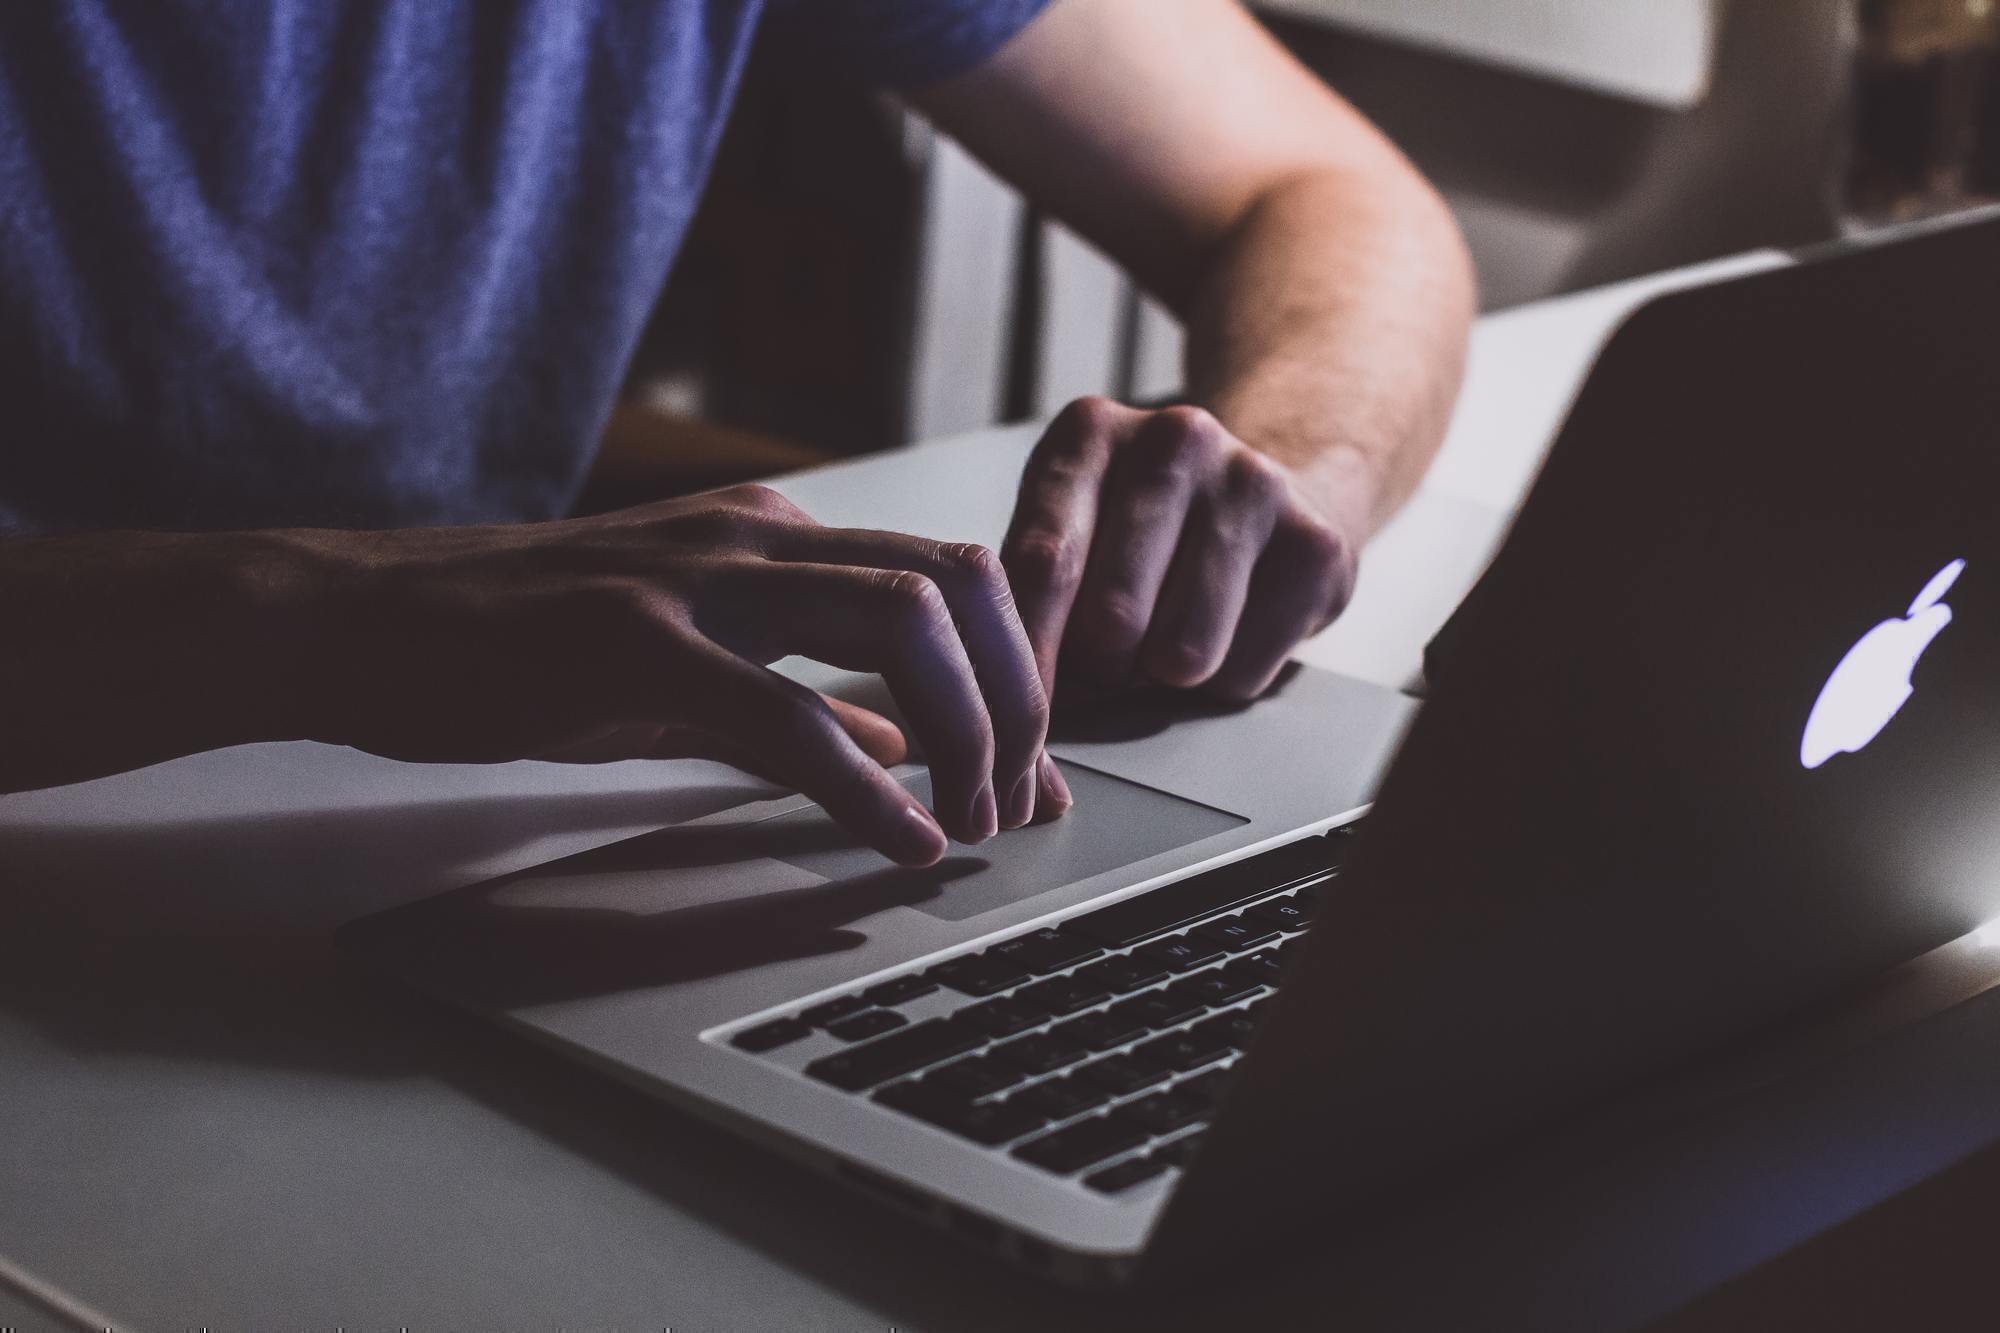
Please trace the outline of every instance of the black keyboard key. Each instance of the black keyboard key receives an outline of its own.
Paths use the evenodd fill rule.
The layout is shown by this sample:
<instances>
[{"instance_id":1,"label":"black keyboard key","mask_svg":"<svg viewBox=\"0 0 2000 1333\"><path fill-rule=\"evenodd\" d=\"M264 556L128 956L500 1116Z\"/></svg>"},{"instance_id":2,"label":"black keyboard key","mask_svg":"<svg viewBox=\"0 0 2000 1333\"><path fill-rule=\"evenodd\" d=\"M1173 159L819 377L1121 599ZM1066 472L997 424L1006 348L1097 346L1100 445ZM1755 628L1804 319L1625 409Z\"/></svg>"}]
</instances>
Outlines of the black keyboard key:
<instances>
[{"instance_id":1,"label":"black keyboard key","mask_svg":"<svg viewBox=\"0 0 2000 1333\"><path fill-rule=\"evenodd\" d=\"M1014 1149L1013 1156L1058 1174L1071 1174L1097 1162L1139 1146L1150 1136L1146 1127L1117 1111L1080 1121L1035 1139Z\"/></svg>"},{"instance_id":2,"label":"black keyboard key","mask_svg":"<svg viewBox=\"0 0 2000 1333\"><path fill-rule=\"evenodd\" d=\"M1295 935L1286 937L1274 943L1259 953L1269 953L1283 963L1299 956L1303 951L1305 943L1305 936Z\"/></svg>"},{"instance_id":3,"label":"black keyboard key","mask_svg":"<svg viewBox=\"0 0 2000 1333\"><path fill-rule=\"evenodd\" d=\"M1255 992L1262 983L1256 980L1248 980L1226 969L1211 969L1174 985L1171 989L1191 1001L1199 1001L1209 1007L1219 1007L1243 998Z\"/></svg>"},{"instance_id":4,"label":"black keyboard key","mask_svg":"<svg viewBox=\"0 0 2000 1333\"><path fill-rule=\"evenodd\" d=\"M1112 948L1125 946L1200 920L1336 865L1343 850L1340 841L1312 836L1176 882L1071 919L1064 928Z\"/></svg>"},{"instance_id":5,"label":"black keyboard key","mask_svg":"<svg viewBox=\"0 0 2000 1333\"><path fill-rule=\"evenodd\" d=\"M1304 904L1288 896L1278 898L1251 908L1242 914L1245 919L1282 931L1295 932L1307 929L1312 922L1312 914Z\"/></svg>"},{"instance_id":6,"label":"black keyboard key","mask_svg":"<svg viewBox=\"0 0 2000 1333\"><path fill-rule=\"evenodd\" d=\"M941 1093L924 1082L905 1081L883 1089L872 1095L875 1101L986 1146L997 1146L1039 1130L1049 1124L1049 1118L1028 1108L998 1103L973 1104Z\"/></svg>"},{"instance_id":7,"label":"black keyboard key","mask_svg":"<svg viewBox=\"0 0 2000 1333\"><path fill-rule=\"evenodd\" d=\"M1251 985L1265 985L1276 986L1283 971L1277 953L1271 950L1261 950L1256 953L1232 961L1225 966L1225 973Z\"/></svg>"},{"instance_id":8,"label":"black keyboard key","mask_svg":"<svg viewBox=\"0 0 2000 1333\"><path fill-rule=\"evenodd\" d=\"M1170 1090L1135 1101L1119 1108L1119 1113L1128 1117L1133 1123L1151 1134L1165 1134L1206 1120L1212 1108L1205 1099Z\"/></svg>"},{"instance_id":9,"label":"black keyboard key","mask_svg":"<svg viewBox=\"0 0 2000 1333\"><path fill-rule=\"evenodd\" d=\"M1173 1092L1179 1095L1198 1098L1212 1108L1218 1103L1233 1070L1217 1069L1183 1081L1174 1086Z\"/></svg>"},{"instance_id":10,"label":"black keyboard key","mask_svg":"<svg viewBox=\"0 0 2000 1333\"><path fill-rule=\"evenodd\" d=\"M1021 967L1038 974L1048 974L1102 954L1103 949L1090 940L1058 928L1046 928L996 944L984 951L982 957Z\"/></svg>"},{"instance_id":11,"label":"black keyboard key","mask_svg":"<svg viewBox=\"0 0 2000 1333\"><path fill-rule=\"evenodd\" d=\"M1049 1118L1027 1107L1015 1105L1009 1102L965 1104L940 1107L922 1117L939 1127L986 1146L998 1146L1039 1130L1049 1123Z\"/></svg>"},{"instance_id":12,"label":"black keyboard key","mask_svg":"<svg viewBox=\"0 0 2000 1333\"><path fill-rule=\"evenodd\" d=\"M1070 977L1058 977L1028 985L1017 992L1015 998L1042 1008L1055 1015L1065 1015L1077 1012L1108 998L1109 992L1104 989Z\"/></svg>"},{"instance_id":13,"label":"black keyboard key","mask_svg":"<svg viewBox=\"0 0 2000 1333\"><path fill-rule=\"evenodd\" d=\"M1014 1039L993 1049L992 1056L1034 1074L1048 1073L1084 1059L1088 1053L1082 1045L1043 1034Z\"/></svg>"},{"instance_id":14,"label":"black keyboard key","mask_svg":"<svg viewBox=\"0 0 2000 1333\"><path fill-rule=\"evenodd\" d=\"M926 1075L923 1082L926 1087L963 1101L971 1101L1013 1087L1027 1078L1028 1074L1017 1067L985 1057L973 1057L955 1061Z\"/></svg>"},{"instance_id":15,"label":"black keyboard key","mask_svg":"<svg viewBox=\"0 0 2000 1333\"><path fill-rule=\"evenodd\" d=\"M1024 1106L1053 1120L1067 1119L1093 1109L1111 1100L1113 1093L1096 1083L1068 1077L1038 1083L1015 1094L1009 1100L1010 1104Z\"/></svg>"},{"instance_id":16,"label":"black keyboard key","mask_svg":"<svg viewBox=\"0 0 2000 1333\"><path fill-rule=\"evenodd\" d=\"M1118 1015L1107 1012L1088 1014L1064 1022L1051 1029L1051 1035L1061 1039L1073 1041L1092 1050L1105 1050L1146 1035L1151 1026L1131 1015Z\"/></svg>"},{"instance_id":17,"label":"black keyboard key","mask_svg":"<svg viewBox=\"0 0 2000 1333\"><path fill-rule=\"evenodd\" d=\"M870 1006L858 996L843 996L806 1009L798 1017L805 1023L822 1027L836 1020L862 1011Z\"/></svg>"},{"instance_id":18,"label":"black keyboard key","mask_svg":"<svg viewBox=\"0 0 2000 1333\"><path fill-rule=\"evenodd\" d=\"M1195 1025L1192 1031L1226 1043L1233 1049L1240 1051L1247 1048L1256 1026L1256 1020L1240 1010L1230 1010Z\"/></svg>"},{"instance_id":19,"label":"black keyboard key","mask_svg":"<svg viewBox=\"0 0 2000 1333\"><path fill-rule=\"evenodd\" d=\"M1009 1037L1039 1025L1050 1017L1049 1010L1024 1002L1015 997L1005 997L958 1009L952 1016L995 1038Z\"/></svg>"},{"instance_id":20,"label":"black keyboard key","mask_svg":"<svg viewBox=\"0 0 2000 1333\"><path fill-rule=\"evenodd\" d=\"M1173 1027L1203 1012L1203 1006L1180 995L1171 994L1171 987L1113 1005L1108 1012L1121 1019L1128 1019L1145 1023L1154 1030L1162 1030Z\"/></svg>"},{"instance_id":21,"label":"black keyboard key","mask_svg":"<svg viewBox=\"0 0 2000 1333\"><path fill-rule=\"evenodd\" d=\"M826 1032L844 1041L858 1041L877 1036L906 1025L908 1021L903 1015L882 1009L871 1009L826 1023Z\"/></svg>"},{"instance_id":22,"label":"black keyboard key","mask_svg":"<svg viewBox=\"0 0 2000 1333\"><path fill-rule=\"evenodd\" d=\"M1143 946L1135 952L1161 965L1176 971L1186 971L1222 956L1225 950L1182 935L1155 941Z\"/></svg>"},{"instance_id":23,"label":"black keyboard key","mask_svg":"<svg viewBox=\"0 0 2000 1333\"><path fill-rule=\"evenodd\" d=\"M1202 997L1199 986L1208 974L1202 973L1166 987L1161 993L1182 1012L1196 1014L1205 1012L1210 1003Z\"/></svg>"},{"instance_id":24,"label":"black keyboard key","mask_svg":"<svg viewBox=\"0 0 2000 1333\"><path fill-rule=\"evenodd\" d=\"M871 1004L884 1007L899 1005L913 999L936 992L938 984L915 975L895 978L868 988L861 992L861 998Z\"/></svg>"},{"instance_id":25,"label":"black keyboard key","mask_svg":"<svg viewBox=\"0 0 2000 1333\"><path fill-rule=\"evenodd\" d=\"M810 1025L797 1019L782 1018L741 1031L731 1038L731 1044L740 1049L751 1052L762 1052L772 1050L807 1036L813 1031Z\"/></svg>"},{"instance_id":26,"label":"black keyboard key","mask_svg":"<svg viewBox=\"0 0 2000 1333\"><path fill-rule=\"evenodd\" d=\"M1176 1166L1184 1166L1195 1156L1207 1131L1198 1131L1155 1149L1149 1156L1154 1159Z\"/></svg>"},{"instance_id":27,"label":"black keyboard key","mask_svg":"<svg viewBox=\"0 0 2000 1333\"><path fill-rule=\"evenodd\" d=\"M1178 1071L1191 1071L1232 1053L1232 1046L1211 1033L1189 1031L1170 1033L1134 1048L1131 1055L1139 1061Z\"/></svg>"},{"instance_id":28,"label":"black keyboard key","mask_svg":"<svg viewBox=\"0 0 2000 1333\"><path fill-rule=\"evenodd\" d=\"M952 959L931 968L922 974L924 978L975 998L986 998L1027 979L1029 974L1019 967L981 956L974 955Z\"/></svg>"},{"instance_id":29,"label":"black keyboard key","mask_svg":"<svg viewBox=\"0 0 2000 1333\"><path fill-rule=\"evenodd\" d=\"M971 1050L987 1040L973 1028L943 1019L933 1019L810 1063L805 1072L811 1076L849 1091L859 1091Z\"/></svg>"},{"instance_id":30,"label":"black keyboard key","mask_svg":"<svg viewBox=\"0 0 2000 1333\"><path fill-rule=\"evenodd\" d=\"M1246 920L1240 915L1202 925L1189 932L1191 936L1220 949L1231 952L1239 952L1256 947L1277 937L1281 933L1277 929Z\"/></svg>"},{"instance_id":31,"label":"black keyboard key","mask_svg":"<svg viewBox=\"0 0 2000 1333\"><path fill-rule=\"evenodd\" d=\"M1163 1174L1170 1169L1170 1163L1150 1155L1127 1160L1086 1177L1083 1184L1106 1195L1118 1193Z\"/></svg>"},{"instance_id":32,"label":"black keyboard key","mask_svg":"<svg viewBox=\"0 0 2000 1333\"><path fill-rule=\"evenodd\" d=\"M1097 1083L1116 1095L1123 1095L1139 1091L1164 1081L1169 1075L1168 1071L1132 1060L1128 1056L1120 1055L1096 1060L1077 1069L1070 1077L1074 1079L1086 1079Z\"/></svg>"},{"instance_id":33,"label":"black keyboard key","mask_svg":"<svg viewBox=\"0 0 2000 1333\"><path fill-rule=\"evenodd\" d=\"M923 1081L911 1079L884 1086L871 1094L871 1100L909 1114L922 1117L934 1112L948 1102L956 1100L940 1093Z\"/></svg>"},{"instance_id":34,"label":"black keyboard key","mask_svg":"<svg viewBox=\"0 0 2000 1333\"><path fill-rule=\"evenodd\" d=\"M1168 969L1150 959L1133 955L1119 955L1079 968L1073 976L1090 984L1099 986L1114 994L1128 993L1169 975Z\"/></svg>"}]
</instances>

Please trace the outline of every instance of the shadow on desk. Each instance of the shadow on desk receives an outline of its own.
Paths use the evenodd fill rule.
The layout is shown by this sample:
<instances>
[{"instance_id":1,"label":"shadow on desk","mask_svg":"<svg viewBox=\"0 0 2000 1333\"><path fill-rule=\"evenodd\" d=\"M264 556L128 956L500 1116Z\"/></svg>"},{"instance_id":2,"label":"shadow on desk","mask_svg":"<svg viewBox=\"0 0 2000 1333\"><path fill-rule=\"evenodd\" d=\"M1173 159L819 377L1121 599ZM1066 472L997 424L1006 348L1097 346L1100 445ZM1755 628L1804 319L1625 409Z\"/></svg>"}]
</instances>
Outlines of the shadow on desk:
<instances>
[{"instance_id":1,"label":"shadow on desk","mask_svg":"<svg viewBox=\"0 0 2000 1333\"><path fill-rule=\"evenodd\" d=\"M693 819L769 793L749 783L674 790L474 799L159 825L76 827L0 826L0 938L7 941L8 965L0 968L0 1008L72 1050L315 1068L354 1074L398 1074L423 1065L368 1028L389 1018L378 986L352 978L336 963L332 929L346 919L428 896L465 878L462 866L484 864L547 838Z\"/></svg>"}]
</instances>

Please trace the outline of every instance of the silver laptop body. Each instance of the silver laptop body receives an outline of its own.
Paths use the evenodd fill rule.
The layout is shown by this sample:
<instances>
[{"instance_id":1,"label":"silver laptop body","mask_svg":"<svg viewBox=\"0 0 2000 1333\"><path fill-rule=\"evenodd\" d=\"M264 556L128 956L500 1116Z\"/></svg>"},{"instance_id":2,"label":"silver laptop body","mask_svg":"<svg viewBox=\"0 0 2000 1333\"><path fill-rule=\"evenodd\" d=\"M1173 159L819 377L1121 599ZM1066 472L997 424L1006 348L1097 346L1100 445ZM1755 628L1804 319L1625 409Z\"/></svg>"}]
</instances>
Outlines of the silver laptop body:
<instances>
[{"instance_id":1,"label":"silver laptop body","mask_svg":"<svg viewBox=\"0 0 2000 1333\"><path fill-rule=\"evenodd\" d=\"M1100 713L1050 746L1080 799L1071 815L914 874L884 867L796 798L751 805L356 923L352 942L394 973L837 1175L970 1240L1059 1277L1089 1280L1180 1273L1436 1174L1551 1116L1673 1068L2000 915L1992 767L2000 746L2000 526L1992 522L2000 424L2000 223L1982 222L1653 301L1606 347L1501 555L1440 642L1428 703L1307 669L1249 710L1216 713L1155 696ZM855 485L902 483L891 460L851 470Z\"/></svg>"}]
</instances>

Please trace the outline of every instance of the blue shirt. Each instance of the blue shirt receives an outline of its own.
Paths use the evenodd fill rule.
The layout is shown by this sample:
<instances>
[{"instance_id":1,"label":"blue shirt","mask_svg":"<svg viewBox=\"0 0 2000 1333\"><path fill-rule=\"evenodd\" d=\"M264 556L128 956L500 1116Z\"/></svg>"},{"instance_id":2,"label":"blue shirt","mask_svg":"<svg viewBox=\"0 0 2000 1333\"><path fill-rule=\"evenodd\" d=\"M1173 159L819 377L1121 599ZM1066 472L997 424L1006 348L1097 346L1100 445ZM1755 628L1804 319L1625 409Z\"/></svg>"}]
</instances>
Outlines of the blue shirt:
<instances>
[{"instance_id":1,"label":"blue shirt","mask_svg":"<svg viewBox=\"0 0 2000 1333\"><path fill-rule=\"evenodd\" d=\"M0 5L0 533L110 527L383 526L540 519L562 514L580 485L639 333L661 289L701 190L745 57L760 24L819 64L876 83L915 85L974 67L1026 24L1046 0L28 0Z\"/></svg>"}]
</instances>

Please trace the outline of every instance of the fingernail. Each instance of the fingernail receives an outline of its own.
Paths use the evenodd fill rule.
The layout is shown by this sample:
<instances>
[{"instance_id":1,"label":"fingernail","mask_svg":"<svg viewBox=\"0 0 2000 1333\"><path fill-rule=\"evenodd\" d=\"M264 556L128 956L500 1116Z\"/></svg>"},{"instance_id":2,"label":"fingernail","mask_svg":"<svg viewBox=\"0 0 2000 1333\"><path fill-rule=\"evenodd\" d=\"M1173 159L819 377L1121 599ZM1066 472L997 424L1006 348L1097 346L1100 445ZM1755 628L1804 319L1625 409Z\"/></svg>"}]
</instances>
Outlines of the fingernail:
<instances>
[{"instance_id":1,"label":"fingernail","mask_svg":"<svg viewBox=\"0 0 2000 1333\"><path fill-rule=\"evenodd\" d=\"M993 787L990 781L980 787L973 806L973 830L981 842L994 836L998 833L997 805Z\"/></svg>"},{"instance_id":2,"label":"fingernail","mask_svg":"<svg viewBox=\"0 0 2000 1333\"><path fill-rule=\"evenodd\" d=\"M900 839L904 853L896 858L902 863L917 865L930 865L942 857L948 844L946 836L934 818L919 805L912 804L906 807L906 836Z\"/></svg>"},{"instance_id":3,"label":"fingernail","mask_svg":"<svg viewBox=\"0 0 2000 1333\"><path fill-rule=\"evenodd\" d=\"M1034 816L1038 773L1032 769L1018 780L1010 794L1006 824L1008 829L1017 829L1026 825Z\"/></svg>"},{"instance_id":4,"label":"fingernail","mask_svg":"<svg viewBox=\"0 0 2000 1333\"><path fill-rule=\"evenodd\" d=\"M1070 808L1074 803L1074 798L1065 780L1054 762L1045 752L1039 761L1038 768L1042 792L1050 804L1054 806L1057 812Z\"/></svg>"}]
</instances>

